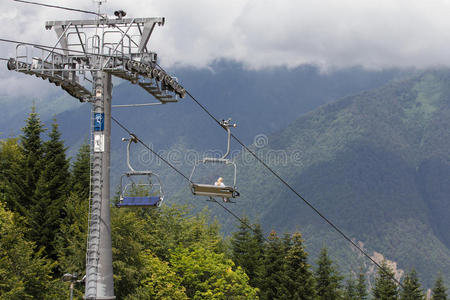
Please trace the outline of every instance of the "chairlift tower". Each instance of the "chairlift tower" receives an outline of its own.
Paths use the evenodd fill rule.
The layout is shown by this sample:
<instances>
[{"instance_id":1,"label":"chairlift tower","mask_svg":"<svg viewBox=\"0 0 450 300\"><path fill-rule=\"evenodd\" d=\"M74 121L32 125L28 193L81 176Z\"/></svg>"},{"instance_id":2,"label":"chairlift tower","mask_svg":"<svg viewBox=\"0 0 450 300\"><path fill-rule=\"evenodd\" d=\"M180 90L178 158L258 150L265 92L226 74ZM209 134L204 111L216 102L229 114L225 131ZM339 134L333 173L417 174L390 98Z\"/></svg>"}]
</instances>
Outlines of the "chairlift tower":
<instances>
[{"instance_id":1,"label":"chairlift tower","mask_svg":"<svg viewBox=\"0 0 450 300\"><path fill-rule=\"evenodd\" d=\"M100 14L100 7L103 1L98 1L99 12L96 19L79 20L47 21L44 27L48 30L54 30L57 36L56 46L31 46L24 44L17 44L15 57L10 58L7 64L8 69L30 75L34 75L58 86L80 101L92 103L91 130L91 166L89 215L86 262L85 299L114 299L110 214L110 146L111 134L112 80L113 75L138 85L152 95L157 101L146 105L163 104L177 101L185 96L186 91L176 80L158 66L156 53L149 51L147 46L153 30L158 26L163 26L165 21L164 17L142 18L125 18L126 12L117 10L113 18Z\"/></svg>"}]
</instances>

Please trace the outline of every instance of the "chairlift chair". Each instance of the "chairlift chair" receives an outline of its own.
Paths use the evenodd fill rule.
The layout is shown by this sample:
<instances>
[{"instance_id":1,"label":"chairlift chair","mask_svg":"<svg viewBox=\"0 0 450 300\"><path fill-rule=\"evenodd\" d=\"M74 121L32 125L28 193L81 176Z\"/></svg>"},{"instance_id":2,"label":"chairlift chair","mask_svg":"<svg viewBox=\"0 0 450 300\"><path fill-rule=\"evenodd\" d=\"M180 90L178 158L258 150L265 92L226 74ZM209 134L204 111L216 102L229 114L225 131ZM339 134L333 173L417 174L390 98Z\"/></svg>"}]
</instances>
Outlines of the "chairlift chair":
<instances>
[{"instance_id":1,"label":"chairlift chair","mask_svg":"<svg viewBox=\"0 0 450 300\"><path fill-rule=\"evenodd\" d=\"M222 127L227 130L227 136L228 140L227 147L227 152L220 158L212 158L206 157L201 160L195 162L193 169L190 176L189 181L191 182L190 186L192 194L198 196L207 196L212 200L216 197L221 197L227 202L232 202L225 199L229 199L239 197L239 193L236 187L236 182L237 168L235 163L231 160L226 158L229 154L230 150L230 140L231 134L230 127L236 127L236 124L231 124L231 119L221 121ZM232 165L234 168L233 184L225 186L218 186L213 184L197 183L193 182L193 176L195 172L197 166L201 164L209 164L207 163L219 164Z\"/></svg>"},{"instance_id":2,"label":"chairlift chair","mask_svg":"<svg viewBox=\"0 0 450 300\"><path fill-rule=\"evenodd\" d=\"M159 176L151 171L137 171L133 169L130 163L130 145L137 142L137 137L131 133L131 139L121 139L124 141L128 141L127 148L127 163L129 170L121 176L120 185L120 192L119 200L116 204L117 207L160 207L164 199L164 194L162 184ZM151 179L155 178L156 182Z\"/></svg>"}]
</instances>

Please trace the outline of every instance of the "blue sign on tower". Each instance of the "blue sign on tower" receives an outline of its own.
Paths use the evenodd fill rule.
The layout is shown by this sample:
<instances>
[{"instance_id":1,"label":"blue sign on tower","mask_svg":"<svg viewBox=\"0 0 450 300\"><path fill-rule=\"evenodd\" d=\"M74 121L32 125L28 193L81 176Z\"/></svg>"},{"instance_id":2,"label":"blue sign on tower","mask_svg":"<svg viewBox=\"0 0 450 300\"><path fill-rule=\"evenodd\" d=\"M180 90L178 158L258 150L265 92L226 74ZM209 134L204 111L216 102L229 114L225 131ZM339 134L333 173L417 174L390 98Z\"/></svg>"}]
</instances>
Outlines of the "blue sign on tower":
<instances>
[{"instance_id":1,"label":"blue sign on tower","mask_svg":"<svg viewBox=\"0 0 450 300\"><path fill-rule=\"evenodd\" d=\"M95 113L94 116L94 131L104 131L104 113Z\"/></svg>"}]
</instances>

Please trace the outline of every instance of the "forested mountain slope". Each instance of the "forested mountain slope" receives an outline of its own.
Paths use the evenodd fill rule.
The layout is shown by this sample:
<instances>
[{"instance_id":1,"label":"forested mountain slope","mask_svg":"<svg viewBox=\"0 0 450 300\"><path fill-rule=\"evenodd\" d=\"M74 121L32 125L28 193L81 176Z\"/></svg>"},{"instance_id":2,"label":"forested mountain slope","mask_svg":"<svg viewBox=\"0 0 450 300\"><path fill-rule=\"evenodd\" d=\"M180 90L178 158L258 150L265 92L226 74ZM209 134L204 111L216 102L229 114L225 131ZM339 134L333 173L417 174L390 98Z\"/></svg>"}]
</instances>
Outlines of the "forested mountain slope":
<instances>
[{"instance_id":1,"label":"forested mountain slope","mask_svg":"<svg viewBox=\"0 0 450 300\"><path fill-rule=\"evenodd\" d=\"M323 106L301 117L284 129L268 137L268 145L262 148L252 148L300 193L352 238L363 243L370 253L377 251L389 259L398 262L398 267L405 270L415 267L424 280L425 285L430 286L435 274L439 271L443 273L445 278L450 278L450 151L450 72L446 70L424 72L408 79L394 81L382 87L353 95ZM332 229L307 206L260 165L246 157L240 159L238 180L241 193L238 203L230 207L260 221L265 229L275 228L280 231L292 231L299 228L305 234L313 253L324 244L330 245L330 251L340 256L342 264L348 266L350 249ZM234 221L222 211L217 209L223 223L231 225Z\"/></svg>"}]
</instances>

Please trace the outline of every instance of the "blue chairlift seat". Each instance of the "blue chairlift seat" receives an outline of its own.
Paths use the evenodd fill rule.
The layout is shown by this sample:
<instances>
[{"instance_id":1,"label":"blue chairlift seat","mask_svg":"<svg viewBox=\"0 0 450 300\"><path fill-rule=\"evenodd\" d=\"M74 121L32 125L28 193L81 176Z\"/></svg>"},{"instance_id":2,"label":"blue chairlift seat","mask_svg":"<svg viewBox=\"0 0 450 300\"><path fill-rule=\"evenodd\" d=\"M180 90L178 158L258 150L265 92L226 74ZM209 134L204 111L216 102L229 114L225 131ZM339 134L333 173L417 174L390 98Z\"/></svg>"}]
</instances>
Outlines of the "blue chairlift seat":
<instances>
[{"instance_id":1,"label":"blue chairlift seat","mask_svg":"<svg viewBox=\"0 0 450 300\"><path fill-rule=\"evenodd\" d=\"M120 186L121 192L119 200L116 204L117 208L124 207L160 207L164 199L164 194L159 176L149 171L135 171L131 172L128 172L121 176ZM157 178L155 184L151 180L151 177ZM145 193L137 196L136 195L135 191ZM143 177L144 181L135 182Z\"/></svg>"},{"instance_id":2,"label":"blue chairlift seat","mask_svg":"<svg viewBox=\"0 0 450 300\"><path fill-rule=\"evenodd\" d=\"M115 205L118 207L158 207L160 206L162 201L162 197L156 196L148 196L136 197L132 197L126 196L128 197L122 197L124 198Z\"/></svg>"},{"instance_id":3,"label":"blue chairlift seat","mask_svg":"<svg viewBox=\"0 0 450 300\"><path fill-rule=\"evenodd\" d=\"M120 187L121 193L119 197L119 200L116 204L117 207L160 207L164 199L164 194L161 181L158 175L149 170L145 171L138 171L134 170L130 163L130 147L132 143L137 143L138 139L134 134L130 134L131 138L122 140L128 142L127 147L127 163L129 171L122 175L120 181ZM156 182L152 182L152 178L156 178ZM136 194L140 194L142 196L136 196Z\"/></svg>"}]
</instances>

